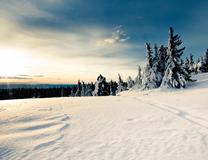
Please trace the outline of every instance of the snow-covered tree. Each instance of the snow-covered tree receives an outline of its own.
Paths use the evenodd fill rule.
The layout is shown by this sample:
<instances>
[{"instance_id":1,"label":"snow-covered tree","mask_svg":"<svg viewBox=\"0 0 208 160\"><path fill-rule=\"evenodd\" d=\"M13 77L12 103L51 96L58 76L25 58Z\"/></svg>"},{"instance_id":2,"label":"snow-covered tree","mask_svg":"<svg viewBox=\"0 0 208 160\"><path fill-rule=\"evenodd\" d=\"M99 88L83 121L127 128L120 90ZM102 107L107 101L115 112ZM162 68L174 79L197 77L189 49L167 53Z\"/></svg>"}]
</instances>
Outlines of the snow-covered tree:
<instances>
[{"instance_id":1,"label":"snow-covered tree","mask_svg":"<svg viewBox=\"0 0 208 160\"><path fill-rule=\"evenodd\" d=\"M208 48L204 55L201 59L201 69L200 67L201 72L208 72Z\"/></svg>"},{"instance_id":2,"label":"snow-covered tree","mask_svg":"<svg viewBox=\"0 0 208 160\"><path fill-rule=\"evenodd\" d=\"M152 68L155 74L155 82L156 80L157 87L159 87L162 81L162 78L164 74L163 72L165 72L161 70L161 64L160 58L158 53L159 51L156 43L154 48L155 52L155 55L153 59L153 64ZM164 63L165 63L165 61L161 62Z\"/></svg>"},{"instance_id":3,"label":"snow-covered tree","mask_svg":"<svg viewBox=\"0 0 208 160\"><path fill-rule=\"evenodd\" d=\"M161 45L158 52L158 58L159 72L160 72L162 77L164 76L166 66L167 56L167 47L165 47L162 45Z\"/></svg>"},{"instance_id":4,"label":"snow-covered tree","mask_svg":"<svg viewBox=\"0 0 208 160\"><path fill-rule=\"evenodd\" d=\"M127 90L127 83L123 81L119 73L118 75L118 82L117 93L119 93L123 91Z\"/></svg>"},{"instance_id":5,"label":"snow-covered tree","mask_svg":"<svg viewBox=\"0 0 208 160\"><path fill-rule=\"evenodd\" d=\"M170 27L169 32L168 48L167 53L168 58L166 64L166 68L164 77L161 85L162 87L171 88L185 88L187 84L187 82L191 80L190 77L189 73L185 70L181 57L185 48L185 47L178 49L178 48L182 43L182 42L179 35L174 35L174 31L172 27Z\"/></svg>"},{"instance_id":6,"label":"snow-covered tree","mask_svg":"<svg viewBox=\"0 0 208 160\"><path fill-rule=\"evenodd\" d=\"M94 84L92 83L88 83L85 88L85 92L84 96L92 96L93 94Z\"/></svg>"},{"instance_id":7,"label":"snow-covered tree","mask_svg":"<svg viewBox=\"0 0 208 160\"><path fill-rule=\"evenodd\" d=\"M81 80L78 80L77 89L75 95L76 97L81 96L82 86L81 82L79 81Z\"/></svg>"},{"instance_id":8,"label":"snow-covered tree","mask_svg":"<svg viewBox=\"0 0 208 160\"><path fill-rule=\"evenodd\" d=\"M154 46L154 50L155 54L153 60L154 61L158 61L159 56L158 51L159 51L156 43Z\"/></svg>"},{"instance_id":9,"label":"snow-covered tree","mask_svg":"<svg viewBox=\"0 0 208 160\"><path fill-rule=\"evenodd\" d=\"M110 95L115 96L116 94L117 88L118 86L117 82L111 80L109 84L110 88Z\"/></svg>"},{"instance_id":10,"label":"snow-covered tree","mask_svg":"<svg viewBox=\"0 0 208 160\"><path fill-rule=\"evenodd\" d=\"M131 77L130 75L127 79L127 89L131 89L134 85L134 81Z\"/></svg>"},{"instance_id":11,"label":"snow-covered tree","mask_svg":"<svg viewBox=\"0 0 208 160\"><path fill-rule=\"evenodd\" d=\"M189 73L191 73L190 69L189 68L189 63L190 65L189 58L186 57L184 65L184 69Z\"/></svg>"},{"instance_id":12,"label":"snow-covered tree","mask_svg":"<svg viewBox=\"0 0 208 160\"><path fill-rule=\"evenodd\" d=\"M86 85L82 80L81 91L81 96L87 96L85 95L86 89Z\"/></svg>"},{"instance_id":13,"label":"snow-covered tree","mask_svg":"<svg viewBox=\"0 0 208 160\"><path fill-rule=\"evenodd\" d=\"M192 54L190 54L189 57L189 70L191 73L195 71L195 65L194 58Z\"/></svg>"},{"instance_id":14,"label":"snow-covered tree","mask_svg":"<svg viewBox=\"0 0 208 160\"><path fill-rule=\"evenodd\" d=\"M158 87L157 80L157 75L155 67L154 68L153 70L153 65L154 63L152 54L153 54L151 47L149 43L146 43L146 66L144 72L143 85L143 89L151 89L156 88Z\"/></svg>"},{"instance_id":15,"label":"snow-covered tree","mask_svg":"<svg viewBox=\"0 0 208 160\"><path fill-rule=\"evenodd\" d=\"M106 83L106 78L104 77L100 74L97 79L96 83L95 84L95 89L93 95L96 96L106 96L110 94L109 92L110 92L109 86L107 82Z\"/></svg>"},{"instance_id":16,"label":"snow-covered tree","mask_svg":"<svg viewBox=\"0 0 208 160\"><path fill-rule=\"evenodd\" d=\"M142 87L142 71L140 65L138 65L138 73L135 79L135 83L133 87L134 89L138 89Z\"/></svg>"}]
</instances>

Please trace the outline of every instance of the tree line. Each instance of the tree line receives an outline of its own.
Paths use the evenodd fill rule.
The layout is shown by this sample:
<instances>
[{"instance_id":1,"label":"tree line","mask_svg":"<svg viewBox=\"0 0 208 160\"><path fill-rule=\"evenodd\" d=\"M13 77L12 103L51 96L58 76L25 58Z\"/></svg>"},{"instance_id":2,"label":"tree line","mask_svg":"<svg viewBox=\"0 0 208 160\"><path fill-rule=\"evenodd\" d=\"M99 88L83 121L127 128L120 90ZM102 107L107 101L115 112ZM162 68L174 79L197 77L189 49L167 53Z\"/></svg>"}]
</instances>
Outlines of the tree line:
<instances>
[{"instance_id":1,"label":"tree line","mask_svg":"<svg viewBox=\"0 0 208 160\"><path fill-rule=\"evenodd\" d=\"M33 98L42 98L59 97L68 97L70 95L73 88L77 86L75 86L71 87L71 86L67 87L63 87L45 88L14 88L0 89L0 100L12 99L16 99Z\"/></svg>"}]
</instances>

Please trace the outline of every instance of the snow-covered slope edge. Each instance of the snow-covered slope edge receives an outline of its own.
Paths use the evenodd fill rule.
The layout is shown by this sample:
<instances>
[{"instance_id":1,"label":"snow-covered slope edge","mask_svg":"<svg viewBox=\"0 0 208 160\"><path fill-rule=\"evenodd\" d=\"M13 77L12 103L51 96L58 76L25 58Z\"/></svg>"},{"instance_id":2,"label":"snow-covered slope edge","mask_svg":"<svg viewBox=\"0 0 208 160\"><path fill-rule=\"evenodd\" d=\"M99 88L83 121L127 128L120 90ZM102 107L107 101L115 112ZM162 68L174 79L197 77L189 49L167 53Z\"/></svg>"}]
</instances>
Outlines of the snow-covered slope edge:
<instances>
[{"instance_id":1,"label":"snow-covered slope edge","mask_svg":"<svg viewBox=\"0 0 208 160\"><path fill-rule=\"evenodd\" d=\"M113 97L98 97L66 98L42 99L34 99L7 101L0 101L0 159L6 160L9 159L36 159L40 160L44 159L97 160L105 159L106 160L194 160L206 160L208 156L208 83L208 74L202 74L195 77L199 80L192 84L186 89L171 91L158 90L142 92L137 91L125 92L121 96Z\"/></svg>"}]
</instances>

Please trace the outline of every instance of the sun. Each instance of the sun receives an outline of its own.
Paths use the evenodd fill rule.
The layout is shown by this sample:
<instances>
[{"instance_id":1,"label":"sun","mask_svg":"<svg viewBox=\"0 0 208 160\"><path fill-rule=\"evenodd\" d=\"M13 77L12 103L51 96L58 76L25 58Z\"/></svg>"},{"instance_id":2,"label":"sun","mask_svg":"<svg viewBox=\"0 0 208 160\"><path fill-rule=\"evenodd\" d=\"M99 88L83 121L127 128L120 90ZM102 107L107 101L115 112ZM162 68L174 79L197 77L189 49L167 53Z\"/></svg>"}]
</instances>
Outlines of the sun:
<instances>
[{"instance_id":1,"label":"sun","mask_svg":"<svg viewBox=\"0 0 208 160\"><path fill-rule=\"evenodd\" d=\"M28 70L29 65L31 65L31 61L26 55L23 51L16 49L0 49L0 76L6 76L4 77L11 76L15 76L21 74L26 74Z\"/></svg>"}]
</instances>

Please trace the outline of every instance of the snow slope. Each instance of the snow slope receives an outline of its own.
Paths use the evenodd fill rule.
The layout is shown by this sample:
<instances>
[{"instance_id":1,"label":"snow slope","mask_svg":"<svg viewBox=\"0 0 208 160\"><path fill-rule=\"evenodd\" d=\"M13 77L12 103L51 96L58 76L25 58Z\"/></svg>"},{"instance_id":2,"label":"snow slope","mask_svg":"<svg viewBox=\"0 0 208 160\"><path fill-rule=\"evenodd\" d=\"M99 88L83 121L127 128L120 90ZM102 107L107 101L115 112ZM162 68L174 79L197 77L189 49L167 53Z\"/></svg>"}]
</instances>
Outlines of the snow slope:
<instances>
[{"instance_id":1,"label":"snow slope","mask_svg":"<svg viewBox=\"0 0 208 160\"><path fill-rule=\"evenodd\" d=\"M189 89L172 91L163 91L157 90L146 92L133 91L124 93L120 96L114 97L94 97L72 98L36 99L5 101L0 101L0 159L5 160L9 159L20 160L28 159L37 160L53 159L68 160L208 160L208 73L195 77L199 80L195 84L190 85Z\"/></svg>"}]
</instances>

